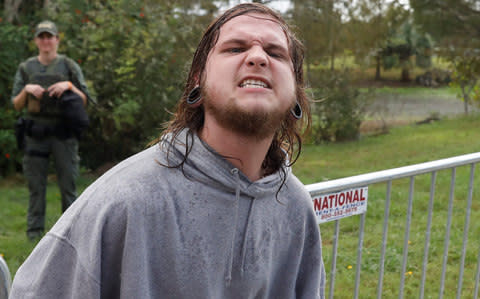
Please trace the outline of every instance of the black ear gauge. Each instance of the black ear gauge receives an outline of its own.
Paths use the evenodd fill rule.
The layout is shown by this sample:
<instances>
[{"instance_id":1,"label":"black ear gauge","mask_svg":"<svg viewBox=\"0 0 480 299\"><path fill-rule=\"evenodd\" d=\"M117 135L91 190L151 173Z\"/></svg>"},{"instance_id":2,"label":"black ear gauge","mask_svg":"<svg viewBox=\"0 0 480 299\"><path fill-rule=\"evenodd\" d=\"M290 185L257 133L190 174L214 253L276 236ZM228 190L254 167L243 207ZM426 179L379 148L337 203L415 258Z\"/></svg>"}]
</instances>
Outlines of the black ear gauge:
<instances>
[{"instance_id":1,"label":"black ear gauge","mask_svg":"<svg viewBox=\"0 0 480 299\"><path fill-rule=\"evenodd\" d=\"M302 118L303 112L301 107L297 101L295 105L290 111L291 113L296 120L297 118L297 120Z\"/></svg>"},{"instance_id":2,"label":"black ear gauge","mask_svg":"<svg viewBox=\"0 0 480 299\"><path fill-rule=\"evenodd\" d=\"M201 91L200 86L197 86L193 88L188 95L186 100L187 104L192 105L200 101L202 97L201 95Z\"/></svg>"}]
</instances>

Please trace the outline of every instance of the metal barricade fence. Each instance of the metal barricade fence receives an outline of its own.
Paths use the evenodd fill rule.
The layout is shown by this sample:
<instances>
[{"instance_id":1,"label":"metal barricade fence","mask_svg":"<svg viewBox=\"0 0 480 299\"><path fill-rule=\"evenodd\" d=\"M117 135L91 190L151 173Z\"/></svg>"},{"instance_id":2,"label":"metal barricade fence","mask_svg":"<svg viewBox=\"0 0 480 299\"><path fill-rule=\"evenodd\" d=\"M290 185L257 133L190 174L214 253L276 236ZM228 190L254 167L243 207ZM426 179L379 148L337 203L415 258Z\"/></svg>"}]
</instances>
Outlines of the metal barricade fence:
<instances>
[{"instance_id":1,"label":"metal barricade fence","mask_svg":"<svg viewBox=\"0 0 480 299\"><path fill-rule=\"evenodd\" d=\"M307 185L313 200L327 194L360 188L370 187L368 195L368 210L359 215L335 220L320 224L323 242L323 251L327 272L327 298L376 298L393 298L463 298L477 298L480 278L480 221L475 221L480 215L480 201L473 196L474 188L480 181L475 179L475 166L480 160L480 152L435 161ZM408 181L408 197L402 191L392 192L392 190L405 189ZM344 264L339 268L339 255L343 262L351 263L346 268ZM351 241L352 234L358 232L358 241ZM346 231L341 233L340 224L346 223ZM372 209L372 205L380 205L384 207L383 212L378 208ZM420 182L418 191L414 189L416 179ZM378 189L386 183L386 193ZM345 250L341 246L342 241L350 247ZM341 282L340 288L335 289L337 281ZM382 222L381 234L378 226ZM389 230L389 222L394 224ZM333 234L332 240L328 232Z\"/></svg>"}]
</instances>

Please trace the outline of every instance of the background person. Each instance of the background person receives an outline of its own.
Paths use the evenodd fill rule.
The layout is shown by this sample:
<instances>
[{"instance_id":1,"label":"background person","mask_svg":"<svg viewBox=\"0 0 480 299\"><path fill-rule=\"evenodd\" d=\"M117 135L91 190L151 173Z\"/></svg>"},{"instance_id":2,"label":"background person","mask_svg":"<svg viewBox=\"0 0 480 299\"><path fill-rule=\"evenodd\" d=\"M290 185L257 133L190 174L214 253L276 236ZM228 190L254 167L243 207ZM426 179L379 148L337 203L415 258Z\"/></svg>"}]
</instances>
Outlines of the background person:
<instances>
[{"instance_id":1,"label":"background person","mask_svg":"<svg viewBox=\"0 0 480 299\"><path fill-rule=\"evenodd\" d=\"M301 120L309 118L308 102L303 89L303 51L301 45L278 14L263 5L250 3L238 5L227 11L212 23L205 33L195 53L183 96L173 119L157 144L117 165L88 187L40 242L18 271L13 283L11 298L278 298L323 298L325 278L319 230L309 194L288 166L295 145L300 143Z\"/></svg>"},{"instance_id":2,"label":"background person","mask_svg":"<svg viewBox=\"0 0 480 299\"><path fill-rule=\"evenodd\" d=\"M20 64L15 75L12 93L12 103L17 111L27 109L20 125L25 135L24 146L23 172L27 180L30 195L27 220L27 235L32 241L43 235L45 220L45 200L50 154L54 157L59 188L61 193L62 207L63 212L71 205L76 198L76 180L78 173L78 137L72 129L65 122L65 113L63 113L60 98L68 93L69 98L80 98L82 104L77 108L84 111L75 111L85 113L83 107L90 98L81 69L74 61L67 57L57 53L59 38L57 27L52 21L42 21L36 26L34 41L38 49L38 56L32 57Z\"/></svg>"}]
</instances>

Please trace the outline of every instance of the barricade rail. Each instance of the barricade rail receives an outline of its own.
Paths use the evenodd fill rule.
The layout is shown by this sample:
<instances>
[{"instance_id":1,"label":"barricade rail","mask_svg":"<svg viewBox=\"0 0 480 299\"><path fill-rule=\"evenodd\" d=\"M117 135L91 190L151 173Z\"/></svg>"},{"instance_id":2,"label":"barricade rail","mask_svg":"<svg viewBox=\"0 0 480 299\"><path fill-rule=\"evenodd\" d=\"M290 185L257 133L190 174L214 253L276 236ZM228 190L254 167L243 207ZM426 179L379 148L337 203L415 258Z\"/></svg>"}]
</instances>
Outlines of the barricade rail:
<instances>
[{"instance_id":1,"label":"barricade rail","mask_svg":"<svg viewBox=\"0 0 480 299\"><path fill-rule=\"evenodd\" d=\"M438 294L438 298L454 298L453 294L445 295L446 291L453 292L457 299L462 298L462 290L465 298L477 298L480 278L480 226L474 221L474 229L470 231L472 212L474 217L480 217L480 201L473 198L474 186L480 182L475 180L475 165L480 162L480 152L435 161L381 171L307 185L307 189L313 198L325 194L361 187L372 187L373 191L369 191L367 212L360 215L336 220L331 223L321 224L324 254L327 271L327 290L328 298L374 298L376 289L376 298L405 298L432 298ZM358 232L358 242L356 246L356 257L354 266L341 267L343 285L340 289L335 290L338 268L339 247L342 239L347 239L352 236L353 226ZM372 205L382 204L382 200L384 205L383 220L379 212L370 217L369 210ZM423 250L409 251L411 237L423 242ZM405 217L404 227L391 227L393 234L389 234L389 222L393 217L397 222ZM383 222L380 241L379 235L365 237L365 230L371 231ZM405 189L404 180L409 180L408 196L406 199L401 191L392 193L392 188ZM362 265L362 254L376 250L377 256L369 255L367 261ZM381 182L386 184L385 198L381 197L378 186ZM340 235L340 222L347 223L347 233ZM342 248L341 253L343 260L351 259L354 254L347 254ZM362 270L368 274L368 279L360 285ZM414 190L416 177L421 179L419 191ZM435 191L441 188L449 191L436 196ZM348 271L355 269L354 286L351 286L353 279ZM372 275L378 275L376 287L372 281ZM407 269L419 269L421 264L421 275ZM388 290L384 289L385 279L388 274ZM424 178L426 174L431 174L430 184ZM462 227L461 249L458 247ZM329 240L329 228L334 237ZM402 246L402 258L397 253ZM441 174L440 185L435 184ZM359 225L351 224L359 218ZM399 243L403 232L403 246ZM398 243L397 249L389 243ZM412 226L417 232L411 235ZM433 272L426 270L430 267L435 268ZM435 245L431 249L432 237ZM331 256L327 251L331 245ZM378 265L371 264L378 259ZM448 193L448 206L445 204ZM447 170L451 170L450 179ZM393 204L396 210L391 212ZM434 218L434 212L440 216ZM448 184L442 183L449 180Z\"/></svg>"}]
</instances>

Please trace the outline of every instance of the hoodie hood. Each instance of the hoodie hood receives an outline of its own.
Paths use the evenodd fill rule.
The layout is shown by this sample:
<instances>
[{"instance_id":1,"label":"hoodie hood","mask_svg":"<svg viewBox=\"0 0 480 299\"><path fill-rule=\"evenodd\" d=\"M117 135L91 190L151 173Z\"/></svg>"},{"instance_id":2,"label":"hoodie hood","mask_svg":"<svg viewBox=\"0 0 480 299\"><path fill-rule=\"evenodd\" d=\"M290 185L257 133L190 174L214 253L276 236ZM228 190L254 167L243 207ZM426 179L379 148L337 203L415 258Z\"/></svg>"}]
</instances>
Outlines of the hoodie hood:
<instances>
[{"instance_id":1,"label":"hoodie hood","mask_svg":"<svg viewBox=\"0 0 480 299\"><path fill-rule=\"evenodd\" d=\"M278 171L253 182L247 177L237 168L224 158L207 144L200 139L197 134L188 129L183 129L173 141L171 134L167 134L162 140L161 146L163 150L167 152L167 157L168 161L163 161L169 166L176 166L183 162L188 149L188 155L183 167L183 171L186 177L223 190L230 193L234 194L238 191L243 194L256 199L267 197L274 196L282 184L284 176L288 176L291 171L290 167L283 167L283 171Z\"/></svg>"}]
</instances>

